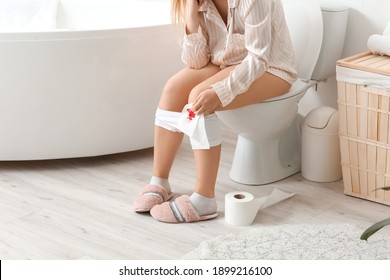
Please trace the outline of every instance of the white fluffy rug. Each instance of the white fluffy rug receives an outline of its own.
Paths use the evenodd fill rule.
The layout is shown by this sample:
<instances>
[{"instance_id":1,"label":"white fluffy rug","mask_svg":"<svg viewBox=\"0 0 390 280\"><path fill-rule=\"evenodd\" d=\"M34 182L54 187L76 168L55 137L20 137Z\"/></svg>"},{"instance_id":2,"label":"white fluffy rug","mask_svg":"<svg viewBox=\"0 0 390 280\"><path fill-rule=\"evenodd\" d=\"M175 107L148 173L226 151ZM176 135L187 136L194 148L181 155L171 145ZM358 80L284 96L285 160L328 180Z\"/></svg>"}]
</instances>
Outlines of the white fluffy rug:
<instances>
[{"instance_id":1,"label":"white fluffy rug","mask_svg":"<svg viewBox=\"0 0 390 280\"><path fill-rule=\"evenodd\" d=\"M197 248L183 257L183 259L208 260L212 259L225 260L239 259L254 260L258 259L269 260L382 260L386 260L390 259L390 236L377 232L366 241L360 240L360 236L364 229L350 224L336 224L326 225L309 224L305 225L287 225L260 227L239 233L218 236L217 238L207 241L202 242Z\"/></svg>"}]
</instances>

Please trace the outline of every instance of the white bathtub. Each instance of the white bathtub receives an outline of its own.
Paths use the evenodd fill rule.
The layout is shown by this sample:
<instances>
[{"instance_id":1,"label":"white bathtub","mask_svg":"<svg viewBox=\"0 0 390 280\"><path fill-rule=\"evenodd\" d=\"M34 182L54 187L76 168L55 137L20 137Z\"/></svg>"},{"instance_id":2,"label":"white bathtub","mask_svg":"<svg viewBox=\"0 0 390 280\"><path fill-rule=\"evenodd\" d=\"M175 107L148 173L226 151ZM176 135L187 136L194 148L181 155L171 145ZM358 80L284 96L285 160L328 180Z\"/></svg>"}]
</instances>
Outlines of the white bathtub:
<instances>
[{"instance_id":1,"label":"white bathtub","mask_svg":"<svg viewBox=\"0 0 390 280\"><path fill-rule=\"evenodd\" d=\"M0 160L32 160L94 156L131 151L151 147L153 143L153 127L155 110L165 81L183 66L180 60L180 52L174 27L170 25L169 12L169 0L64 0L59 2L57 22L57 29L32 32L0 32Z\"/></svg>"}]
</instances>

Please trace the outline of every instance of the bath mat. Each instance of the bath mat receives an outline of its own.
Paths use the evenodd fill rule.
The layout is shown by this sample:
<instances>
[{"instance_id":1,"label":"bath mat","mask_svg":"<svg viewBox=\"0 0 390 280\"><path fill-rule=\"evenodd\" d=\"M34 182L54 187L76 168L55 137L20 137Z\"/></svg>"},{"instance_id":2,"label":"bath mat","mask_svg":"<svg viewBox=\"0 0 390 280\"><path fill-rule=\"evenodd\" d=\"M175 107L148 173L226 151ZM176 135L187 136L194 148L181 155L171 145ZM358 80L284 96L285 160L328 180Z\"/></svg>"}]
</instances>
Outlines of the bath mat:
<instances>
[{"instance_id":1,"label":"bath mat","mask_svg":"<svg viewBox=\"0 0 390 280\"><path fill-rule=\"evenodd\" d=\"M382 234L377 232L366 241L359 240L364 228L349 224L330 224L326 225L316 224L305 224L303 225L284 225L261 227L234 234L221 235L211 240L202 242L197 248L185 255L182 259L193 260L209 260L213 259L224 260L240 259L251 260L263 259L264 260L380 260L386 260L390 259L390 235Z\"/></svg>"}]
</instances>

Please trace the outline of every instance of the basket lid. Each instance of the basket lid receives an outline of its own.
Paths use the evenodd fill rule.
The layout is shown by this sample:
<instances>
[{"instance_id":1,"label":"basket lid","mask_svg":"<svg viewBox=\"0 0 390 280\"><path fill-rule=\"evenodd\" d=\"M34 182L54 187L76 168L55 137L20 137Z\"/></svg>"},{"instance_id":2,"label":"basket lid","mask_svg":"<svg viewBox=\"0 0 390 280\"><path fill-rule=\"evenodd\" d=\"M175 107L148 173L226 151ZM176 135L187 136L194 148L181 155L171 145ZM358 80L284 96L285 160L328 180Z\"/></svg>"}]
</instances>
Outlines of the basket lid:
<instances>
[{"instance_id":1,"label":"basket lid","mask_svg":"<svg viewBox=\"0 0 390 280\"><path fill-rule=\"evenodd\" d=\"M366 52L360 54L345 58L336 62L338 66L371 72L383 75L390 76L390 56L383 56L375 54L371 52Z\"/></svg>"}]
</instances>

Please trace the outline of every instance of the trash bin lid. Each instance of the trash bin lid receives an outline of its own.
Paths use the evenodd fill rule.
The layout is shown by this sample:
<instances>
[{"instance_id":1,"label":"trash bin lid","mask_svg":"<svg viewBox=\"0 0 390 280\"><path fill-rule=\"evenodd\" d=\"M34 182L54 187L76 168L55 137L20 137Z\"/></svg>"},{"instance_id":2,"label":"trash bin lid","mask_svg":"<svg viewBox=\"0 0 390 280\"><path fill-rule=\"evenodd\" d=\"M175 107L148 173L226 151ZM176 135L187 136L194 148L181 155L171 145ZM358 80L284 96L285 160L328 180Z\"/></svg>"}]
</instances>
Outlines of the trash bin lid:
<instances>
[{"instance_id":1,"label":"trash bin lid","mask_svg":"<svg viewBox=\"0 0 390 280\"><path fill-rule=\"evenodd\" d=\"M340 12L348 10L348 7L339 3L338 1L320 0L319 1L319 3L322 11L331 12Z\"/></svg>"},{"instance_id":2,"label":"trash bin lid","mask_svg":"<svg viewBox=\"0 0 390 280\"><path fill-rule=\"evenodd\" d=\"M310 112L306 118L306 125L310 128L317 130L325 130L330 133L337 133L338 129L337 110L331 107L325 106L314 109Z\"/></svg>"}]
</instances>

